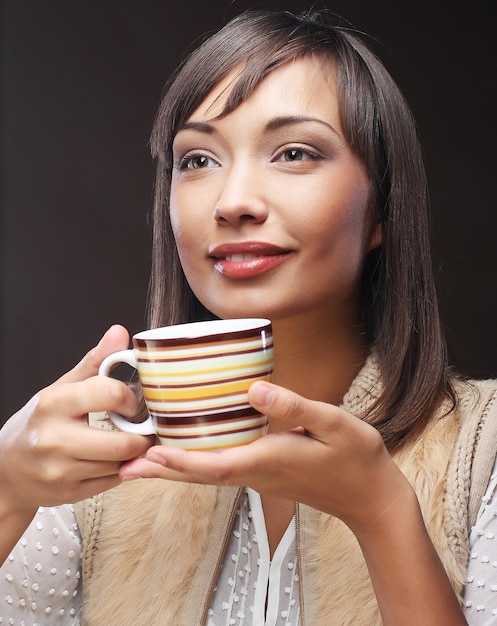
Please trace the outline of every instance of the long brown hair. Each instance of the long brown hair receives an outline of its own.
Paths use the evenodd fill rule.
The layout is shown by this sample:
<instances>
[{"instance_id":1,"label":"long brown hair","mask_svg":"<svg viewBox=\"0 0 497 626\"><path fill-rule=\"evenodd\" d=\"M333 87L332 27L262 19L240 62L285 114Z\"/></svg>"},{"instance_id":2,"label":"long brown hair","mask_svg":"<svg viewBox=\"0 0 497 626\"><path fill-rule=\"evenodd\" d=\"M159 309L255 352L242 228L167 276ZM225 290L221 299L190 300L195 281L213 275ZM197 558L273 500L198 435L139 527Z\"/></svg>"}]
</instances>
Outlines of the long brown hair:
<instances>
[{"instance_id":1,"label":"long brown hair","mask_svg":"<svg viewBox=\"0 0 497 626\"><path fill-rule=\"evenodd\" d=\"M312 55L320 58L324 73L336 67L342 126L349 145L365 165L370 181L371 205L383 227L383 243L367 257L362 279L362 311L364 328L379 363L384 382L383 393L370 414L363 417L377 426L390 450L402 443L413 429L424 424L443 395L454 397L448 373L446 346L440 323L430 256L427 185L414 122L410 110L398 88L382 64L357 35L348 30L326 23L326 14L314 12L298 15L285 11L246 11L208 39L186 59L171 79L157 115L151 141L153 154L157 159L154 219L153 264L150 292L150 325L155 326L206 318L210 315L191 291L181 268L169 219L169 199L172 168L172 143L176 132L217 83L237 65L242 64L243 70L231 92L222 115L226 115L248 96L266 75L292 59Z\"/></svg>"}]
</instances>

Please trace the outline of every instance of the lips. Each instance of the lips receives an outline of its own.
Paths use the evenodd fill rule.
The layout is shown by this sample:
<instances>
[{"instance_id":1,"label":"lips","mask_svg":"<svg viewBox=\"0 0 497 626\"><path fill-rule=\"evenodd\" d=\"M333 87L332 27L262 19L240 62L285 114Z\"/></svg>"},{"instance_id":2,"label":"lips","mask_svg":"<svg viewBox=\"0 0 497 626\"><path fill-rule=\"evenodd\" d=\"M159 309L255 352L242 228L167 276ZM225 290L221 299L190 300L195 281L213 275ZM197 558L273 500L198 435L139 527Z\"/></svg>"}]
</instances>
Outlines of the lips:
<instances>
[{"instance_id":1,"label":"lips","mask_svg":"<svg viewBox=\"0 0 497 626\"><path fill-rule=\"evenodd\" d=\"M246 279L264 274L272 270L286 261L290 256L292 251L267 243L250 241L252 242L242 242L222 244L209 250L209 255L214 261L214 269L226 277L237 279Z\"/></svg>"}]
</instances>

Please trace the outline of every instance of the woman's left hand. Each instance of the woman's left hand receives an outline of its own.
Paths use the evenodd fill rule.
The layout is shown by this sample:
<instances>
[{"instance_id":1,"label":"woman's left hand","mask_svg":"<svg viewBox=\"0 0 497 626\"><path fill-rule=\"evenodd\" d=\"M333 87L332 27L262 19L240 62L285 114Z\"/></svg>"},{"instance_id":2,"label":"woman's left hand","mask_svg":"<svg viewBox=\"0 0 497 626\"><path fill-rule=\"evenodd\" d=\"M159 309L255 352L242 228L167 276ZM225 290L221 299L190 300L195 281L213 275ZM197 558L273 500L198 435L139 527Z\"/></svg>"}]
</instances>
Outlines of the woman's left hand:
<instances>
[{"instance_id":1,"label":"woman's left hand","mask_svg":"<svg viewBox=\"0 0 497 626\"><path fill-rule=\"evenodd\" d=\"M180 481L221 485L250 486L263 495L272 495L300 502L340 518L357 534L384 522L392 507L398 507L404 495L412 503L412 491L408 482L392 460L378 432L375 428L340 408L326 403L308 400L284 388L265 382L256 382L249 391L249 401L255 408L269 416L270 422L287 429L272 432L248 445L224 450L218 453L188 451L161 445L150 448L144 457L124 463L120 471L122 479L158 477Z\"/></svg>"}]
</instances>

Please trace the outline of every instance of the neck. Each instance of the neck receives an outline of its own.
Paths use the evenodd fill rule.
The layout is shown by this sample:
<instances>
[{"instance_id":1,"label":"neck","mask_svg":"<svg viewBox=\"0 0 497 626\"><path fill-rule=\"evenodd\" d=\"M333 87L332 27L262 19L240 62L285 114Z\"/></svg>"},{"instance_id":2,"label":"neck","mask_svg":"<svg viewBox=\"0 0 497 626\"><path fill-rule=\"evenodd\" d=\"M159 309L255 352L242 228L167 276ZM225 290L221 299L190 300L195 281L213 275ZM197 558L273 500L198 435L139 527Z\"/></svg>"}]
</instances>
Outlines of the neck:
<instances>
[{"instance_id":1,"label":"neck","mask_svg":"<svg viewBox=\"0 0 497 626\"><path fill-rule=\"evenodd\" d=\"M275 352L275 362L273 382L309 399L340 405L348 389L364 363L369 351L366 338L359 325L351 323L337 326L332 324L300 323L296 320L286 320L281 322L275 321L273 325Z\"/></svg>"}]
</instances>

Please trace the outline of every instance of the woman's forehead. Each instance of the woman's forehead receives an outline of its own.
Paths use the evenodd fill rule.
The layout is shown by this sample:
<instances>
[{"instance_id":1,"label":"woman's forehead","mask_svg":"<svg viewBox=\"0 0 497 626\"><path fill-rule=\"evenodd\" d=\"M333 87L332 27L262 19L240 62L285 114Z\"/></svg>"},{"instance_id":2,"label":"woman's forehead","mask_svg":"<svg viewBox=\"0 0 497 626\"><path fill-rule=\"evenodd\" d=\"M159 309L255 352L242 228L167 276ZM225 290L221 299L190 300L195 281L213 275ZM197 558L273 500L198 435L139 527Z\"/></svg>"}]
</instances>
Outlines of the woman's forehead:
<instances>
[{"instance_id":1,"label":"woman's forehead","mask_svg":"<svg viewBox=\"0 0 497 626\"><path fill-rule=\"evenodd\" d=\"M255 87L243 102L257 100L266 99L268 107L278 104L284 113L286 108L291 106L295 107L298 101L304 108L310 101L315 102L319 100L333 111L338 110L338 101L336 71L335 65L321 58L312 56L307 56L291 60L269 72ZM240 63L216 84L202 101L188 117L187 121L205 120L213 120L224 115L226 111L226 105L231 94L242 74L244 67ZM257 98L260 94L264 95Z\"/></svg>"}]
</instances>

